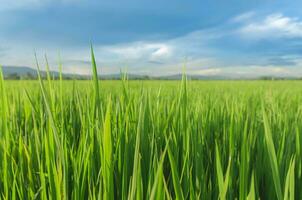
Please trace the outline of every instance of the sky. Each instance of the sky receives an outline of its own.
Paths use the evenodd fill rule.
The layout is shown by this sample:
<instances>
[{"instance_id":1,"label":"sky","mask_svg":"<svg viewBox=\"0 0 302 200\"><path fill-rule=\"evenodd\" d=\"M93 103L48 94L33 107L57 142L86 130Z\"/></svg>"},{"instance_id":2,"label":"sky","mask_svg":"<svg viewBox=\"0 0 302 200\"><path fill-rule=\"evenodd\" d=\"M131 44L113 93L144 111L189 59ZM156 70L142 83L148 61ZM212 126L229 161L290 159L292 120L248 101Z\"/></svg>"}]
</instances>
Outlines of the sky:
<instances>
[{"instance_id":1,"label":"sky","mask_svg":"<svg viewBox=\"0 0 302 200\"><path fill-rule=\"evenodd\" d=\"M189 74L211 76L247 77L270 76L302 76L302 1L296 0L283 1L279 0L151 0L119 0L113 1L95 0L0 0L0 65L7 66L24 66L35 67L34 51L41 65L45 64L44 58L46 54L53 70L57 70L59 59L63 64L63 71L67 73L86 74L91 74L90 53L90 43L94 48L99 72L103 74L119 73L121 69L130 73L152 75L152 76L169 75L181 73L185 70Z\"/></svg>"}]
</instances>

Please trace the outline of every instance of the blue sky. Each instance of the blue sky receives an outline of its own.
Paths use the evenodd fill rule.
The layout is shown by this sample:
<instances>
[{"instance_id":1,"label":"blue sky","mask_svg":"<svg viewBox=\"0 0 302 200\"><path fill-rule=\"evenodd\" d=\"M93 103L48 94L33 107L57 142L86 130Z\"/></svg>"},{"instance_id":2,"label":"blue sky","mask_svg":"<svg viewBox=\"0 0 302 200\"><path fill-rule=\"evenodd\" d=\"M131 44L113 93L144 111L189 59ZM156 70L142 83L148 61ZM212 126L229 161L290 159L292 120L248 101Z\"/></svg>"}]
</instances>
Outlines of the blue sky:
<instances>
[{"instance_id":1,"label":"blue sky","mask_svg":"<svg viewBox=\"0 0 302 200\"><path fill-rule=\"evenodd\" d=\"M236 77L248 77L269 75L284 76L302 76L302 15L299 9L302 7L302 2L297 0L282 1L276 0L176 0L171 1L155 0L151 1L139 0L125 0L115 1L93 0L87 1L78 0L0 0L0 65L29 66L34 67L34 50L43 64L43 54L47 54L53 69L57 69L58 52L60 52L65 72L85 74L90 74L89 43L93 43L100 72L105 74L118 73L121 69L125 69L130 73L157 75L164 75L181 73L185 64L187 73L203 75L220 75Z\"/></svg>"}]
</instances>

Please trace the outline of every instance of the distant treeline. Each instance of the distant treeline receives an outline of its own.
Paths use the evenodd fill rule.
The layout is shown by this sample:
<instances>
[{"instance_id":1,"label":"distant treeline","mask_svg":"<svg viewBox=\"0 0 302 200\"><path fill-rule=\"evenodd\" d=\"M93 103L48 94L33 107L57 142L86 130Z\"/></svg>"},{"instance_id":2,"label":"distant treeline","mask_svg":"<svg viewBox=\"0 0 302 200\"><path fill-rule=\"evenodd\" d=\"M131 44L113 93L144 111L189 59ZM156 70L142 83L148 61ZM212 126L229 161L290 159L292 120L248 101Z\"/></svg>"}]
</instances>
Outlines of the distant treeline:
<instances>
[{"instance_id":1,"label":"distant treeline","mask_svg":"<svg viewBox=\"0 0 302 200\"><path fill-rule=\"evenodd\" d=\"M37 80L39 76L28 73L21 75L17 73L12 73L10 74L4 75L4 79L9 80ZM66 76L67 75L63 75L62 78L65 80L74 80L72 79L81 80L90 80L91 78L91 76L87 76L75 75L74 76L70 75ZM128 79L135 80L147 80L158 79L148 76L138 76L136 77L131 77ZM121 80L121 77L99 77L100 80ZM59 80L60 78L60 77L56 75L57 76L52 76L50 77L54 80ZM46 74L42 74L41 76L44 80L45 79L47 78Z\"/></svg>"},{"instance_id":2,"label":"distant treeline","mask_svg":"<svg viewBox=\"0 0 302 200\"><path fill-rule=\"evenodd\" d=\"M280 77L264 76L256 78L210 78L212 77L207 78L203 77L204 78L192 77L188 76L187 79L190 80L302 80L302 77ZM4 75L4 79L11 80L37 80L38 78L39 77L35 74L28 73L20 75L21 74L15 73L10 73L12 74L8 74ZM155 77L144 75L140 76L131 76L127 78L130 80L181 80L181 78L177 77L178 78L164 77L166 76L159 77ZM92 76L85 75L87 76L77 75L63 75L62 79L67 80L75 80L73 79L80 80L90 80ZM121 80L121 76L100 76L99 79L102 80ZM50 77L54 80L59 80L59 76L57 75L53 75ZM46 75L45 73L41 75L43 79L46 79Z\"/></svg>"}]
</instances>

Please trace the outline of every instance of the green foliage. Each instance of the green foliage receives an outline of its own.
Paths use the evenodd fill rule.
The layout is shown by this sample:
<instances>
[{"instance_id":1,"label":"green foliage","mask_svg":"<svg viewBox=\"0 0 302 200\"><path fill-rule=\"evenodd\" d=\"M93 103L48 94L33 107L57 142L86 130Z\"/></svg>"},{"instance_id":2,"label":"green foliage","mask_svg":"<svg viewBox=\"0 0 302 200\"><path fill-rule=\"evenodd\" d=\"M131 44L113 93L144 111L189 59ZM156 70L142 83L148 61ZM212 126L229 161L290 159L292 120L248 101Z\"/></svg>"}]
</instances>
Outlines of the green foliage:
<instances>
[{"instance_id":1,"label":"green foliage","mask_svg":"<svg viewBox=\"0 0 302 200\"><path fill-rule=\"evenodd\" d=\"M38 70L38 81L20 81L4 80L1 72L0 76L0 199L182 199L302 199L301 152L302 82L295 81L187 81L185 75L182 81L129 81L124 74L121 81L99 81L93 50L91 49L93 76L92 81L68 81L62 79L62 72L59 80L54 80L48 72L45 81ZM46 57L46 69L50 70L47 61Z\"/></svg>"}]
</instances>

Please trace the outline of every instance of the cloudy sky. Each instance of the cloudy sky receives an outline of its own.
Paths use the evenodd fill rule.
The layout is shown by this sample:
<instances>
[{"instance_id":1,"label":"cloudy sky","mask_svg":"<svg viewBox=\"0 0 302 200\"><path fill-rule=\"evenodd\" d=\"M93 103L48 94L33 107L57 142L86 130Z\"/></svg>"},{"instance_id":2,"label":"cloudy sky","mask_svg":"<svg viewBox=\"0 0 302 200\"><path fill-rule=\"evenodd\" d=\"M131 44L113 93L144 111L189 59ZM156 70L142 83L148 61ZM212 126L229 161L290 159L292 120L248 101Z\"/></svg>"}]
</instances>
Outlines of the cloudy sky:
<instances>
[{"instance_id":1,"label":"cloudy sky","mask_svg":"<svg viewBox=\"0 0 302 200\"><path fill-rule=\"evenodd\" d=\"M115 1L90 0L0 0L0 64L6 66L27 66L34 67L34 52L36 51L41 64L45 53L49 57L52 69L57 69L58 54L61 55L64 71L72 73L90 74L90 63L89 44L93 43L100 72L104 74L117 73L122 69L131 73L155 75L164 75L181 73L185 65L187 73L203 75L224 75L238 77L245 77L271 75L282 76L302 76L302 25L301 0L195 0L121 0Z\"/></svg>"}]
</instances>

